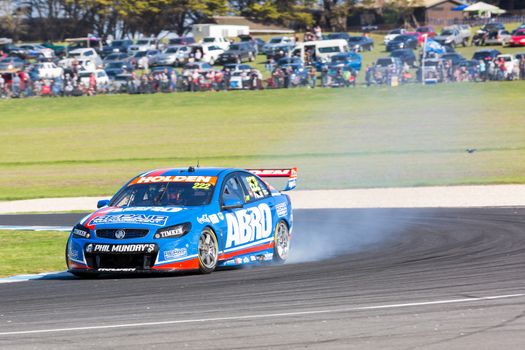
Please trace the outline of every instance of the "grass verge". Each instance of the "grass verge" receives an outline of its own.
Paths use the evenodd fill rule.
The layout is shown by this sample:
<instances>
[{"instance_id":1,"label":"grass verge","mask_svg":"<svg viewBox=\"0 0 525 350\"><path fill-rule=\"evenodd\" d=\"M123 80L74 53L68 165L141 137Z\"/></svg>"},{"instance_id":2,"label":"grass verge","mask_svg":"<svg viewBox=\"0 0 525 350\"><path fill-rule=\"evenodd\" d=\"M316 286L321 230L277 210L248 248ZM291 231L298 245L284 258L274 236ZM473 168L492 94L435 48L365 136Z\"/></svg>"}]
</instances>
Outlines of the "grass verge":
<instances>
[{"instance_id":1,"label":"grass verge","mask_svg":"<svg viewBox=\"0 0 525 350\"><path fill-rule=\"evenodd\" d=\"M65 248L69 232L33 231L0 231L0 277L23 274L31 274L52 271L62 271L66 269L64 257Z\"/></svg>"}]
</instances>

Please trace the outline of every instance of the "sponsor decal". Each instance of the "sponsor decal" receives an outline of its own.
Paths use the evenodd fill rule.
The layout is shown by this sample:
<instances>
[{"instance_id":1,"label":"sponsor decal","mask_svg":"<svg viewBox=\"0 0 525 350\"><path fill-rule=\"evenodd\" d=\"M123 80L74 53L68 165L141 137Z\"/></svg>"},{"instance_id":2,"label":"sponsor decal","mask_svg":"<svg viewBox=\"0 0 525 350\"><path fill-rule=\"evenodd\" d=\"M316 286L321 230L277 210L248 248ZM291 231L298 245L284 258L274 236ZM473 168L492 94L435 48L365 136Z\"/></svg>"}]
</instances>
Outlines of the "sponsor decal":
<instances>
[{"instance_id":1,"label":"sponsor decal","mask_svg":"<svg viewBox=\"0 0 525 350\"><path fill-rule=\"evenodd\" d=\"M136 268L100 268L96 271L103 272L133 272L137 270Z\"/></svg>"},{"instance_id":2,"label":"sponsor decal","mask_svg":"<svg viewBox=\"0 0 525 350\"><path fill-rule=\"evenodd\" d=\"M288 213L287 204L285 203L280 203L275 206L278 217L283 217L287 215Z\"/></svg>"},{"instance_id":3,"label":"sponsor decal","mask_svg":"<svg viewBox=\"0 0 525 350\"><path fill-rule=\"evenodd\" d=\"M219 212L217 215L220 220L224 220L224 216L223 213Z\"/></svg>"},{"instance_id":4,"label":"sponsor decal","mask_svg":"<svg viewBox=\"0 0 525 350\"><path fill-rule=\"evenodd\" d=\"M218 224L219 223L219 219L217 215L215 214L211 214L209 217L210 221L214 224Z\"/></svg>"},{"instance_id":5,"label":"sponsor decal","mask_svg":"<svg viewBox=\"0 0 525 350\"><path fill-rule=\"evenodd\" d=\"M156 215L136 214L121 214L117 215L112 215L100 216L92 219L89 225L108 224L118 224L122 223L133 224L148 224L158 226L164 226L168 220L167 216Z\"/></svg>"},{"instance_id":6,"label":"sponsor decal","mask_svg":"<svg viewBox=\"0 0 525 350\"><path fill-rule=\"evenodd\" d=\"M124 245L102 244L90 244L86 246L86 252L89 253L151 253L157 250L156 244L130 244Z\"/></svg>"},{"instance_id":7,"label":"sponsor decal","mask_svg":"<svg viewBox=\"0 0 525 350\"><path fill-rule=\"evenodd\" d=\"M197 218L197 222L200 224L211 223L211 221L207 214L203 214L201 217Z\"/></svg>"},{"instance_id":8,"label":"sponsor decal","mask_svg":"<svg viewBox=\"0 0 525 350\"><path fill-rule=\"evenodd\" d=\"M242 259L240 258L235 258L235 263L238 264L242 264Z\"/></svg>"},{"instance_id":9,"label":"sponsor decal","mask_svg":"<svg viewBox=\"0 0 525 350\"><path fill-rule=\"evenodd\" d=\"M249 263L250 261L248 257L244 257L243 260L244 263Z\"/></svg>"},{"instance_id":10,"label":"sponsor decal","mask_svg":"<svg viewBox=\"0 0 525 350\"><path fill-rule=\"evenodd\" d=\"M228 266L237 265L236 261L234 260L236 259L230 259L232 260L228 260L223 263L224 266Z\"/></svg>"},{"instance_id":11,"label":"sponsor decal","mask_svg":"<svg viewBox=\"0 0 525 350\"><path fill-rule=\"evenodd\" d=\"M89 232L87 232L83 230L76 228L74 228L72 233L77 236L85 238L89 235Z\"/></svg>"},{"instance_id":12,"label":"sponsor decal","mask_svg":"<svg viewBox=\"0 0 525 350\"><path fill-rule=\"evenodd\" d=\"M75 249L72 248L71 244L69 244L68 247L68 257L73 260L78 260L80 257L79 252Z\"/></svg>"},{"instance_id":13,"label":"sponsor decal","mask_svg":"<svg viewBox=\"0 0 525 350\"><path fill-rule=\"evenodd\" d=\"M122 212L136 212L149 211L160 212L171 213L178 212L184 210L183 208L167 207L128 207L124 208L115 208L108 211L109 212L113 213Z\"/></svg>"},{"instance_id":14,"label":"sponsor decal","mask_svg":"<svg viewBox=\"0 0 525 350\"><path fill-rule=\"evenodd\" d=\"M291 178L297 177L297 168L292 168L290 169L248 169L248 171L252 173L261 177L293 177Z\"/></svg>"},{"instance_id":15,"label":"sponsor decal","mask_svg":"<svg viewBox=\"0 0 525 350\"><path fill-rule=\"evenodd\" d=\"M250 256L250 260L253 262L256 261L256 256L252 256L254 255Z\"/></svg>"},{"instance_id":16,"label":"sponsor decal","mask_svg":"<svg viewBox=\"0 0 525 350\"><path fill-rule=\"evenodd\" d=\"M263 255L264 259L264 260L268 261L273 259L273 254L271 253L267 253Z\"/></svg>"},{"instance_id":17,"label":"sponsor decal","mask_svg":"<svg viewBox=\"0 0 525 350\"><path fill-rule=\"evenodd\" d=\"M246 209L240 210L233 213L228 213L225 215L227 223L227 237L225 247L226 248L234 247L253 242L270 237L272 233L272 220L271 211L268 205L262 202L260 205Z\"/></svg>"},{"instance_id":18,"label":"sponsor decal","mask_svg":"<svg viewBox=\"0 0 525 350\"><path fill-rule=\"evenodd\" d=\"M131 181L128 186L136 184L158 183L161 182L175 182L196 183L208 183L212 185L216 185L217 177L211 176L145 176L143 177L138 177Z\"/></svg>"},{"instance_id":19,"label":"sponsor decal","mask_svg":"<svg viewBox=\"0 0 525 350\"><path fill-rule=\"evenodd\" d=\"M187 256L187 249L185 248L174 248L176 249L169 250L164 252L164 259L167 260L179 258Z\"/></svg>"}]
</instances>

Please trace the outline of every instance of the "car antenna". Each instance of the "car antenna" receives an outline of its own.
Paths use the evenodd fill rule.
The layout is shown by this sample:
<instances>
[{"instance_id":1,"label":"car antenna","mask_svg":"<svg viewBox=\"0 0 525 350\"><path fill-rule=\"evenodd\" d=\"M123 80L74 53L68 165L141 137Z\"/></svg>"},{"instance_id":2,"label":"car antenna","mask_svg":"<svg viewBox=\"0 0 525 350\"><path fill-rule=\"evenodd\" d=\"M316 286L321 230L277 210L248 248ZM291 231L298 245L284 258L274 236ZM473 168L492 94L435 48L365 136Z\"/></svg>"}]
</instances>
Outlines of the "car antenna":
<instances>
[{"instance_id":1,"label":"car antenna","mask_svg":"<svg viewBox=\"0 0 525 350\"><path fill-rule=\"evenodd\" d=\"M199 168L200 166L200 162L198 158L196 167Z\"/></svg>"}]
</instances>

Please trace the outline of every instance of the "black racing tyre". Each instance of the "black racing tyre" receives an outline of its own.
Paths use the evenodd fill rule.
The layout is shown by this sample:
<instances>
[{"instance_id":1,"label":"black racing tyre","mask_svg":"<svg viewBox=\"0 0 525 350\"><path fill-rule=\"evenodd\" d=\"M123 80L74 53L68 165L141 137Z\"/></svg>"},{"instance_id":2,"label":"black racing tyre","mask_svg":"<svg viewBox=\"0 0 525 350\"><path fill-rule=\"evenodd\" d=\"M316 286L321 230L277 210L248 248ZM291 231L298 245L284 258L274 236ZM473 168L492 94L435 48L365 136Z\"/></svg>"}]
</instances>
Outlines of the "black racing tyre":
<instances>
[{"instance_id":1,"label":"black racing tyre","mask_svg":"<svg viewBox=\"0 0 525 350\"><path fill-rule=\"evenodd\" d=\"M218 244L217 239L213 231L209 228L204 228L199 238L198 249L199 271L204 274L207 274L212 272L216 269L218 260Z\"/></svg>"},{"instance_id":2,"label":"black racing tyre","mask_svg":"<svg viewBox=\"0 0 525 350\"><path fill-rule=\"evenodd\" d=\"M289 254L291 239L289 228L287 224L284 220L280 220L277 224L275 229L274 236L274 254L273 258L274 262L278 263L282 263L287 260Z\"/></svg>"}]
</instances>

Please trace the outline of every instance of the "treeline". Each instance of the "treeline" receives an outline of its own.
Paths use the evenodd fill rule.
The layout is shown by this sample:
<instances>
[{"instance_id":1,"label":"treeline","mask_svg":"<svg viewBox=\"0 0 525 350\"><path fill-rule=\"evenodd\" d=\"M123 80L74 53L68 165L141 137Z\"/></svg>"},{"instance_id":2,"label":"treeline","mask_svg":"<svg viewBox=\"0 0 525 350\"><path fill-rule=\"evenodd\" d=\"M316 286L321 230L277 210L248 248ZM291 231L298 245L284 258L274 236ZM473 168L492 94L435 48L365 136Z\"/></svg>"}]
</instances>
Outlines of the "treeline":
<instances>
[{"instance_id":1,"label":"treeline","mask_svg":"<svg viewBox=\"0 0 525 350\"><path fill-rule=\"evenodd\" d=\"M198 22L205 22L211 17L218 15L238 15L250 17L262 22L294 27L299 29L314 25L313 7L319 1L311 0L268 0L264 1L250 0L83 0L40 0L12 1L0 0L0 35L17 38L40 36L42 40L59 40L69 36L85 35L91 32L103 37L110 35L117 37L137 34L154 35L166 30L182 34L189 30L192 24Z\"/></svg>"}]
</instances>

